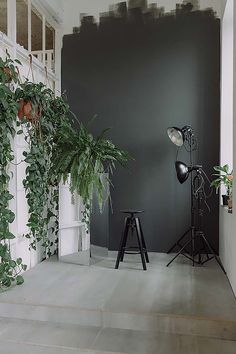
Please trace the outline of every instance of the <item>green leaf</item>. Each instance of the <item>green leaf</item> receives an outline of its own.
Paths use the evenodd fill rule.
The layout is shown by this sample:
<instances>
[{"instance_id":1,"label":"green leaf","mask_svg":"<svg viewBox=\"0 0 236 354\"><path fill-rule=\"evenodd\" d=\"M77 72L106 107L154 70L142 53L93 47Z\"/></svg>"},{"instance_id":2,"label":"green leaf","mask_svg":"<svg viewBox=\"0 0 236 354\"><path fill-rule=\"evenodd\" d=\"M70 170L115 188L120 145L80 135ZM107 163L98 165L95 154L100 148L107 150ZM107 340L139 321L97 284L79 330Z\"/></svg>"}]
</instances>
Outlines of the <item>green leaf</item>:
<instances>
[{"instance_id":1,"label":"green leaf","mask_svg":"<svg viewBox=\"0 0 236 354\"><path fill-rule=\"evenodd\" d=\"M16 281L17 285L20 285L24 283L24 278L20 275L19 274L16 278Z\"/></svg>"},{"instance_id":2,"label":"green leaf","mask_svg":"<svg viewBox=\"0 0 236 354\"><path fill-rule=\"evenodd\" d=\"M16 266L16 262L14 260L10 260L9 265L10 263L10 267L15 268Z\"/></svg>"},{"instance_id":3,"label":"green leaf","mask_svg":"<svg viewBox=\"0 0 236 354\"><path fill-rule=\"evenodd\" d=\"M1 104L2 104L4 109L8 109L8 105L7 101L3 98L1 96L0 100Z\"/></svg>"},{"instance_id":4,"label":"green leaf","mask_svg":"<svg viewBox=\"0 0 236 354\"><path fill-rule=\"evenodd\" d=\"M22 268L25 272L27 269L27 265L23 264L22 263Z\"/></svg>"},{"instance_id":5,"label":"green leaf","mask_svg":"<svg viewBox=\"0 0 236 354\"><path fill-rule=\"evenodd\" d=\"M7 231L4 236L6 236L3 238L10 240L10 239L14 239L15 237L11 232Z\"/></svg>"},{"instance_id":6,"label":"green leaf","mask_svg":"<svg viewBox=\"0 0 236 354\"><path fill-rule=\"evenodd\" d=\"M15 62L20 65L22 65L22 63L17 59L15 59Z\"/></svg>"},{"instance_id":7,"label":"green leaf","mask_svg":"<svg viewBox=\"0 0 236 354\"><path fill-rule=\"evenodd\" d=\"M16 262L18 264L16 265L21 265L22 263L22 258L17 258Z\"/></svg>"},{"instance_id":8,"label":"green leaf","mask_svg":"<svg viewBox=\"0 0 236 354\"><path fill-rule=\"evenodd\" d=\"M2 281L3 286L9 288L11 285L11 281L10 277L5 277Z\"/></svg>"}]
</instances>

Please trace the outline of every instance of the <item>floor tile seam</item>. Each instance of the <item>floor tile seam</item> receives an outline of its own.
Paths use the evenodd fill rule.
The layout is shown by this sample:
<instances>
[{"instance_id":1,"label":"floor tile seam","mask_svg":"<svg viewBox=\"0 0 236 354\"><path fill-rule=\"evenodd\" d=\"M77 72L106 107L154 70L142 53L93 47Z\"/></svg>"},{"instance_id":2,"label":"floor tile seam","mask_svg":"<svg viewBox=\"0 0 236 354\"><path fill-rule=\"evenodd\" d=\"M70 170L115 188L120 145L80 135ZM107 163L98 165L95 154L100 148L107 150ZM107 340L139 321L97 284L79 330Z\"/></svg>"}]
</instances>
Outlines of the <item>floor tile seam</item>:
<instances>
[{"instance_id":1,"label":"floor tile seam","mask_svg":"<svg viewBox=\"0 0 236 354\"><path fill-rule=\"evenodd\" d=\"M223 335L211 334L191 333L187 333L183 331L179 330L171 331L166 330L157 328L156 330L145 329L123 328L104 325L104 320L102 320L102 325L100 326L95 326L75 324L71 324L60 322L55 322L35 320L31 320L25 319L27 320L22 320L24 321L29 323L34 322L38 322L41 324L45 323L52 325L65 325L66 328L67 326L74 327L80 327L84 329L89 328L97 329L97 333L96 333L95 337L89 347L90 349L94 345L97 339L102 332L103 331L107 329L127 331L139 333L162 334L167 334L171 336L194 337L205 338L217 340L220 340L236 342L236 337L235 335L235 339L223 337ZM23 323L21 319L17 318L11 318L13 317L9 318L8 319ZM0 319L5 319L3 320L7 319L0 317ZM2 338L0 338L1 342ZM82 349L84 348L79 348Z\"/></svg>"},{"instance_id":2,"label":"floor tile seam","mask_svg":"<svg viewBox=\"0 0 236 354\"><path fill-rule=\"evenodd\" d=\"M229 319L217 317L202 316L183 314L166 313L152 312L153 313L147 312L133 312L135 311L122 312L106 309L99 309L93 308L95 309L77 307L73 306L58 305L31 303L23 303L10 301L8 302L0 302L0 305L13 305L24 306L28 307L33 306L37 308L50 308L55 309L72 310L76 310L80 312L98 313L102 315L104 314L125 315L131 315L156 318L161 317L165 317L173 319L181 319L190 320L205 321L222 322L236 324L236 320ZM0 317L7 317L5 316L1 316L0 312Z\"/></svg>"},{"instance_id":3,"label":"floor tile seam","mask_svg":"<svg viewBox=\"0 0 236 354\"><path fill-rule=\"evenodd\" d=\"M0 343L2 342L7 343L25 345L37 347L46 348L53 348L65 350L70 350L71 352L75 352L79 350L84 351L90 353L94 352L94 351L99 354L101 353L102 354L125 354L127 353L117 352L103 351L94 349L79 347L74 347L62 346L46 344L32 342L30 341L19 341L11 339L7 340L8 339L0 339Z\"/></svg>"}]
</instances>

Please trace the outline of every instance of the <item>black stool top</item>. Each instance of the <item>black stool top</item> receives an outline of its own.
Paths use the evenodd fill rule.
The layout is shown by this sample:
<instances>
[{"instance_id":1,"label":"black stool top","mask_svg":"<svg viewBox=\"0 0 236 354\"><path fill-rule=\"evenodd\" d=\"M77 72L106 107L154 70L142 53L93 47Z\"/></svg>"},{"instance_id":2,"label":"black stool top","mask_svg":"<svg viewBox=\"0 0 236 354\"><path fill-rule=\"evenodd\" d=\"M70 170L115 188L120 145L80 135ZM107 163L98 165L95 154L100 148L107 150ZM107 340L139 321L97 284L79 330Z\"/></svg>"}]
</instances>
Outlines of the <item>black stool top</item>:
<instances>
[{"instance_id":1,"label":"black stool top","mask_svg":"<svg viewBox=\"0 0 236 354\"><path fill-rule=\"evenodd\" d=\"M142 213L145 211L143 210L134 210L130 209L130 211L128 208L127 210L123 210L119 211L122 213L129 214L135 215L134 214Z\"/></svg>"}]
</instances>

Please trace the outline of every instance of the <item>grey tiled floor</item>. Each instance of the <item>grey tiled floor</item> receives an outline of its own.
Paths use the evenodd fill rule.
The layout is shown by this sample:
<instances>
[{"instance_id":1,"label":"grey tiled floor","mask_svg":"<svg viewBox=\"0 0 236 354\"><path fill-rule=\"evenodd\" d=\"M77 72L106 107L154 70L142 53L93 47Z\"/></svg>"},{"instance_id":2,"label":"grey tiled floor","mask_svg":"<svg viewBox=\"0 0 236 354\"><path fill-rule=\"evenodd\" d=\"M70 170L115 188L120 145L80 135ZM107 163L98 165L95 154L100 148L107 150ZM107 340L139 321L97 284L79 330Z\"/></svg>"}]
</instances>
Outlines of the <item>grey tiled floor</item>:
<instances>
[{"instance_id":1,"label":"grey tiled floor","mask_svg":"<svg viewBox=\"0 0 236 354\"><path fill-rule=\"evenodd\" d=\"M169 268L165 267L170 256L162 254L150 254L151 261L146 272L142 271L139 258L132 257L126 258L119 270L114 270L115 254L110 257L96 262L89 267L60 263L55 260L43 263L25 274L25 284L11 289L7 292L0 294L0 354L28 354L113 353L150 354L236 354L236 301L226 277L213 261L203 268L199 267L192 268L188 261L181 258Z\"/></svg>"},{"instance_id":2,"label":"grey tiled floor","mask_svg":"<svg viewBox=\"0 0 236 354\"><path fill-rule=\"evenodd\" d=\"M236 342L196 336L175 335L166 333L137 331L120 329L83 327L74 325L70 326L47 323L42 323L35 321L21 321L7 320L3 326L8 329L0 334L0 354L25 354L26 352L32 354L48 354L93 353L108 353L149 354L235 354L236 350Z\"/></svg>"}]
</instances>

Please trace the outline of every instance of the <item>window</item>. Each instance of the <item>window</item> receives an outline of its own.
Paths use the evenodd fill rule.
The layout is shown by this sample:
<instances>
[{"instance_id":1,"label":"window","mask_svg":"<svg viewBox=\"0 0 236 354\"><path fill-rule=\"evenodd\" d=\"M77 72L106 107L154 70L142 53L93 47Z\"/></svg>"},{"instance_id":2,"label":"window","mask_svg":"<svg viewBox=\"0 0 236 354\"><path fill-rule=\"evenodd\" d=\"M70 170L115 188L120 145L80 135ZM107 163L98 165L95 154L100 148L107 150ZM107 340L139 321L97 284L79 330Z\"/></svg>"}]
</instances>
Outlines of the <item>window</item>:
<instances>
[{"instance_id":1,"label":"window","mask_svg":"<svg viewBox=\"0 0 236 354\"><path fill-rule=\"evenodd\" d=\"M33 7L32 6L31 15L31 48L32 54L38 58L42 63L43 61L43 22L41 14Z\"/></svg>"},{"instance_id":2,"label":"window","mask_svg":"<svg viewBox=\"0 0 236 354\"><path fill-rule=\"evenodd\" d=\"M7 0L1 0L0 3L0 31L6 34L7 34Z\"/></svg>"},{"instance_id":3,"label":"window","mask_svg":"<svg viewBox=\"0 0 236 354\"><path fill-rule=\"evenodd\" d=\"M54 71L54 60L55 52L54 54L55 44L55 31L53 27L51 27L47 22L46 24L46 45L45 62L46 66L50 69Z\"/></svg>"},{"instance_id":4,"label":"window","mask_svg":"<svg viewBox=\"0 0 236 354\"><path fill-rule=\"evenodd\" d=\"M24 47L26 49L28 49L28 1L26 0L16 0L16 21L17 43Z\"/></svg>"},{"instance_id":5,"label":"window","mask_svg":"<svg viewBox=\"0 0 236 354\"><path fill-rule=\"evenodd\" d=\"M55 67L55 30L46 20L43 14L38 10L36 6L32 5L31 0L16 0L16 21L17 43L19 44L29 51L40 61L47 66L48 69L54 71ZM0 10L3 6L3 3L7 4L7 0L0 0L1 5ZM3 11L1 11L0 20L2 15Z\"/></svg>"}]
</instances>

